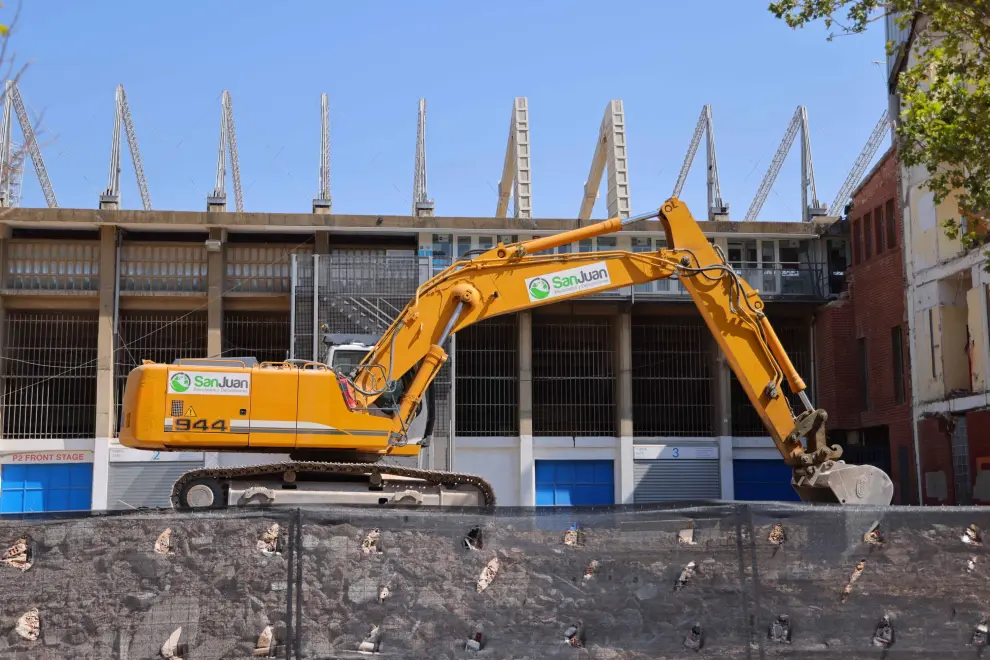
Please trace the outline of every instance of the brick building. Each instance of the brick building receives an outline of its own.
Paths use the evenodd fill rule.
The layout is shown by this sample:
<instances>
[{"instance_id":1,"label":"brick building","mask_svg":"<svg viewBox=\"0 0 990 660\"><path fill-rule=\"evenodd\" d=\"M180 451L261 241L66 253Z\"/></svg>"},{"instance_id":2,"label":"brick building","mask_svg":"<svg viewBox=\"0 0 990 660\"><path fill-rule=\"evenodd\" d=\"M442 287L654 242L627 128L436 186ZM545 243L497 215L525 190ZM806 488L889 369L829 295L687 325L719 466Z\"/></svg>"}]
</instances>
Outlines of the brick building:
<instances>
[{"instance_id":1,"label":"brick building","mask_svg":"<svg viewBox=\"0 0 990 660\"><path fill-rule=\"evenodd\" d=\"M949 237L942 226L947 219L961 220L964 227L971 219L962 213L954 194L936 204L933 193L928 188L929 173L925 166L901 167L898 195L903 211L902 220L906 316L910 330L908 346L911 358L911 405L916 425L913 429L920 465L920 495L924 504L990 504L990 407L990 273L984 269L986 258L983 247L966 248L957 237ZM897 26L893 14L887 17L886 38L896 46L888 51L888 85L890 116L899 118L905 106L896 91L899 74L917 63L915 35L927 28L929 18L919 13L909 26Z\"/></svg>"},{"instance_id":2,"label":"brick building","mask_svg":"<svg viewBox=\"0 0 990 660\"><path fill-rule=\"evenodd\" d=\"M904 292L906 287L903 268L901 215L898 200L898 158L892 146L854 192L848 218L852 263L847 272L847 289L839 299L822 308L815 319L819 378L819 404L831 413L828 425L831 441L843 445L848 462L871 464L888 471L895 483L895 502L903 504L917 503L916 471L914 457Z\"/></svg>"}]
</instances>

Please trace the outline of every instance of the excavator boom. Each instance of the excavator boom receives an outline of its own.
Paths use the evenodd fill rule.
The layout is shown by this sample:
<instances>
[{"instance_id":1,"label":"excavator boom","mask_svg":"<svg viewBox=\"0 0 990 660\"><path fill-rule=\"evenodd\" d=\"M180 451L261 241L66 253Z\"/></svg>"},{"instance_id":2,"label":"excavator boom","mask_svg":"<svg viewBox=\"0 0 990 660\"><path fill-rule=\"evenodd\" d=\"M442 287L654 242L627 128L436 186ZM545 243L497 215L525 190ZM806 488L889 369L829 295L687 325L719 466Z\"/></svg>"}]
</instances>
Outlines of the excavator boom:
<instances>
[{"instance_id":1,"label":"excavator boom","mask_svg":"<svg viewBox=\"0 0 990 660\"><path fill-rule=\"evenodd\" d=\"M718 249L708 241L684 204L672 197L658 211L626 219L615 218L555 235L509 245L500 244L472 258L456 262L420 286L416 294L349 377L317 363L272 363L240 368L248 405L203 400L201 408L218 411L217 433L207 431L175 413L197 394L171 387L175 369L165 365L144 365L133 372L126 385L121 443L127 446L161 450L288 451L293 458L320 461L347 455L360 458L418 453L419 447L408 440L408 428L429 387L448 357L442 346L451 334L485 319L674 276L683 283L785 461L794 470L792 484L803 500L845 503L890 504L894 488L888 476L872 466L851 466L840 460L842 449L825 443L826 413L811 405L804 382L789 359L766 316L763 302L756 291L732 269ZM621 250L558 255L547 251L573 242L618 231L624 226L658 219L666 235L668 248L649 254ZM399 381L405 386L397 405L379 406ZM784 388L799 396L805 410L794 414ZM155 381L155 372L160 383L168 382L168 393L141 383ZM468 475L454 475L459 486L471 481ZM137 391L150 393L148 400L137 401ZM162 427L157 425L167 411L173 414ZM129 411L138 411L133 429ZM494 501L489 488L484 502ZM203 371L217 368L203 363ZM154 410L164 402L168 410ZM223 432L229 418L230 434Z\"/></svg>"}]
</instances>

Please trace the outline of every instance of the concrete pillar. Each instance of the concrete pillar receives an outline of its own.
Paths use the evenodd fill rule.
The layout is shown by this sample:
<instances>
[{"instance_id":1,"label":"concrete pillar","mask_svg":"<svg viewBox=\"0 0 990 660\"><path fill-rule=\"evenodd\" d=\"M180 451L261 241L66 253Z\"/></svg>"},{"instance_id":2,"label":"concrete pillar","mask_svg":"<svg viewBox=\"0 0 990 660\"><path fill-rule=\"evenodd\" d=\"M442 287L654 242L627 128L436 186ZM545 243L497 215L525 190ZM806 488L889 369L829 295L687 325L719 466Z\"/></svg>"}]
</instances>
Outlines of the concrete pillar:
<instances>
[{"instance_id":1,"label":"concrete pillar","mask_svg":"<svg viewBox=\"0 0 990 660\"><path fill-rule=\"evenodd\" d=\"M968 314L970 361L972 370L972 388L974 392L987 391L990 380L990 330L987 290L987 286L977 279L973 287L967 293L966 299Z\"/></svg>"},{"instance_id":2,"label":"concrete pillar","mask_svg":"<svg viewBox=\"0 0 990 660\"><path fill-rule=\"evenodd\" d=\"M330 254L330 233L326 231L317 231L315 234L314 254L325 255Z\"/></svg>"},{"instance_id":3,"label":"concrete pillar","mask_svg":"<svg viewBox=\"0 0 990 660\"><path fill-rule=\"evenodd\" d=\"M116 257L117 229L113 226L102 226L100 232L98 347L97 362L96 419L94 447L92 510L103 510L107 509L110 440L113 436L115 423L114 350L115 340L114 333L117 286Z\"/></svg>"},{"instance_id":4,"label":"concrete pillar","mask_svg":"<svg viewBox=\"0 0 990 660\"><path fill-rule=\"evenodd\" d=\"M225 285L225 266L226 232L223 228L214 227L210 229L210 237L208 245L207 263L208 287L208 334L207 357L218 357L222 355L223 296Z\"/></svg>"},{"instance_id":5,"label":"concrete pillar","mask_svg":"<svg viewBox=\"0 0 990 660\"><path fill-rule=\"evenodd\" d=\"M633 455L633 433L632 359L631 313L623 310L613 319L616 362L616 428L619 438L617 475L618 493L617 503L630 504L634 501Z\"/></svg>"},{"instance_id":6,"label":"concrete pillar","mask_svg":"<svg viewBox=\"0 0 990 660\"><path fill-rule=\"evenodd\" d=\"M524 506L535 506L535 471L532 412L533 408L532 373L532 316L530 312L521 312L518 316L518 328L519 400L518 405L520 444L519 456L520 470L520 482L519 505Z\"/></svg>"},{"instance_id":7,"label":"concrete pillar","mask_svg":"<svg viewBox=\"0 0 990 660\"><path fill-rule=\"evenodd\" d=\"M7 257L9 246L9 239L11 234L11 230L9 226L5 224L0 224L0 288L6 285L5 279L7 274ZM6 322L5 324L6 310L5 301L0 299L0 357L0 377L4 375L6 362L4 353ZM0 429L2 429L3 411L2 406L0 406Z\"/></svg>"},{"instance_id":8,"label":"concrete pillar","mask_svg":"<svg viewBox=\"0 0 990 660\"><path fill-rule=\"evenodd\" d=\"M712 336L709 342L710 369L712 374L713 430L719 445L721 496L723 500L733 500L734 494L733 452L731 418L731 369L724 354Z\"/></svg>"},{"instance_id":9,"label":"concrete pillar","mask_svg":"<svg viewBox=\"0 0 990 660\"><path fill-rule=\"evenodd\" d=\"M708 343L709 351L709 368L712 375L713 431L715 436L731 436L731 368L724 354L713 337L709 337Z\"/></svg>"}]
</instances>

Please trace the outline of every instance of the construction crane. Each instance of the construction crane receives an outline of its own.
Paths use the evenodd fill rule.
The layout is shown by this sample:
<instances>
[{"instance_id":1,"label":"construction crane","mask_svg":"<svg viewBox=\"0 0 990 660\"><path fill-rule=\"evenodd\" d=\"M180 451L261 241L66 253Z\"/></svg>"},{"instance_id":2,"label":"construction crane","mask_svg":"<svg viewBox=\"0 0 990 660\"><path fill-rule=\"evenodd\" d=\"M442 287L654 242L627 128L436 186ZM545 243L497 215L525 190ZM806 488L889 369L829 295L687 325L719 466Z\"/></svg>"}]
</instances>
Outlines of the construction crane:
<instances>
[{"instance_id":1,"label":"construction crane","mask_svg":"<svg viewBox=\"0 0 990 660\"><path fill-rule=\"evenodd\" d=\"M427 190L426 135L426 102L425 98L420 98L418 108L417 136L414 169L413 198L413 217L434 216L434 202L429 198Z\"/></svg>"},{"instance_id":2,"label":"construction crane","mask_svg":"<svg viewBox=\"0 0 990 660\"><path fill-rule=\"evenodd\" d=\"M826 215L827 209L821 205L817 197L806 106L798 106L779 146L745 217L747 222L756 220L771 190L798 132L801 134L801 179L802 201L802 221L807 222L814 218Z\"/></svg>"},{"instance_id":3,"label":"construction crane","mask_svg":"<svg viewBox=\"0 0 990 660\"><path fill-rule=\"evenodd\" d=\"M100 197L100 209L120 209L120 175L121 169L120 140L121 126L123 126L126 136L139 191L142 201L143 209L147 211L153 209L147 183L142 164L136 135L131 114L123 85L119 84L116 89L115 98L115 113L110 162L109 179L107 188Z\"/></svg>"},{"instance_id":4,"label":"construction crane","mask_svg":"<svg viewBox=\"0 0 990 660\"><path fill-rule=\"evenodd\" d=\"M330 138L329 103L327 93L322 93L321 98L321 132L320 163L318 189L318 196L313 199L313 213L330 213L332 207L331 200L330 163Z\"/></svg>"},{"instance_id":5,"label":"construction crane","mask_svg":"<svg viewBox=\"0 0 990 660\"><path fill-rule=\"evenodd\" d=\"M708 221L728 220L729 210L728 204L724 203L721 197L711 105L706 104L701 111L691 142L673 191L672 197L680 198L685 183L700 144L703 135L706 139L706 149L708 208Z\"/></svg>"},{"instance_id":6,"label":"construction crane","mask_svg":"<svg viewBox=\"0 0 990 660\"><path fill-rule=\"evenodd\" d=\"M511 194L514 208L513 218L532 219L531 165L528 102L525 97L516 97L514 101L502 175L498 185L498 199L495 217L506 218Z\"/></svg>"},{"instance_id":7,"label":"construction crane","mask_svg":"<svg viewBox=\"0 0 990 660\"><path fill-rule=\"evenodd\" d=\"M827 446L825 431L826 412L811 405L805 385L771 326L758 293L728 265L721 251L710 243L684 204L672 197L657 211L634 217L618 217L557 234L491 248L453 264L426 281L358 365L339 365L332 354L326 362L299 360L260 363L242 358L180 359L169 365L146 362L129 373L124 391L120 443L129 448L156 451L204 451L289 453L290 462L244 467L195 469L182 475L173 486L172 501L175 507L208 507L247 504L362 504L494 505L495 495L490 484L479 476L402 467L379 462L384 456L417 455L430 431L415 436L410 432L417 418L424 413L430 430L436 411L423 399L448 357L443 346L451 335L484 320L607 291L678 276L791 472L792 485L804 501L889 505L894 493L890 477L875 467L844 464L841 446ZM632 224L657 219L666 235L666 249L640 253L623 250L554 254L559 246L614 233ZM795 415L784 387L800 399L802 410Z\"/></svg>"},{"instance_id":8,"label":"construction crane","mask_svg":"<svg viewBox=\"0 0 990 660\"><path fill-rule=\"evenodd\" d=\"M833 214L840 214L850 199L850 195L858 184L881 144L890 129L890 123L889 112L885 109L880 119L875 126L866 144L857 159L830 207Z\"/></svg>"},{"instance_id":9,"label":"construction crane","mask_svg":"<svg viewBox=\"0 0 990 660\"><path fill-rule=\"evenodd\" d=\"M222 94L222 106L220 136L219 141L215 188L207 200L207 211L226 211L226 193L225 188L227 165L227 153L229 148L231 175L234 190L236 212L244 211L234 117L230 91L224 90Z\"/></svg>"},{"instance_id":10,"label":"construction crane","mask_svg":"<svg viewBox=\"0 0 990 660\"><path fill-rule=\"evenodd\" d=\"M15 80L8 80L5 87L2 126L0 130L0 158L2 158L2 174L0 178L0 206L12 206L15 202L11 192L16 192L19 200L20 190L20 179L24 166L16 161L22 161L22 156L13 155L13 142L11 108L16 115L24 138L24 148L30 157L49 208L58 208L56 196L44 164L34 129L31 123Z\"/></svg>"}]
</instances>

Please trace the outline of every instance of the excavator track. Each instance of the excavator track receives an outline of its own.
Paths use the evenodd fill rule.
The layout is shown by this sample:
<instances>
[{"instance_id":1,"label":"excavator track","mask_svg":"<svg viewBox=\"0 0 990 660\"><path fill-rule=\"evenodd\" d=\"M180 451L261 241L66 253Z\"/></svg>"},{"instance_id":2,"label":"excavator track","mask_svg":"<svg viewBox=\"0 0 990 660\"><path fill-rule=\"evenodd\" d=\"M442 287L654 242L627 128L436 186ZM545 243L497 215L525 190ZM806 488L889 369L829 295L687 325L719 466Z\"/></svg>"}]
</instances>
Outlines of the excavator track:
<instances>
[{"instance_id":1,"label":"excavator track","mask_svg":"<svg viewBox=\"0 0 990 660\"><path fill-rule=\"evenodd\" d=\"M200 468L185 473L172 485L171 504L175 509L185 508L180 500L184 487L195 479L215 479L222 483L242 481L254 478L282 479L286 473L297 475L326 475L330 477L337 476L354 477L379 475L385 478L392 476L417 479L432 487L446 487L453 488L465 485L473 486L483 495L485 508L495 506L496 500L493 488L487 481L475 475L441 471L436 471L377 463L339 463L298 461L239 467L221 468Z\"/></svg>"}]
</instances>

